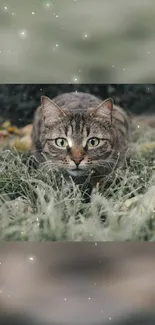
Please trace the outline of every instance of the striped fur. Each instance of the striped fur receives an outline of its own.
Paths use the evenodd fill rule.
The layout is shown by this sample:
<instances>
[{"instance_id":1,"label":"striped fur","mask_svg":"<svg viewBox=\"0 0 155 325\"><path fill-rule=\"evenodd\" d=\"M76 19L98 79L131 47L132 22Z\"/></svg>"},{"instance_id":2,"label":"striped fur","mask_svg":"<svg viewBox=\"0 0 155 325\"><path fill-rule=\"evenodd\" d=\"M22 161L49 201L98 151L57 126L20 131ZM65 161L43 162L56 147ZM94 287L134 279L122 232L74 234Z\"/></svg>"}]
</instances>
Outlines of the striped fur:
<instances>
[{"instance_id":1,"label":"striped fur","mask_svg":"<svg viewBox=\"0 0 155 325\"><path fill-rule=\"evenodd\" d=\"M43 163L48 167L61 169L72 175L75 180L81 176L84 180L93 170L93 177L97 177L102 178L116 168L124 166L126 153L128 148L129 132L129 125L128 118L124 110L112 104L112 100L103 102L98 98L90 94L84 93L66 93L58 96L51 101L44 97L42 100L42 105L37 109L34 118L32 138L33 146L33 152L40 163L43 162L42 153L46 156L47 160ZM68 146L65 150L54 146L53 138L65 138L68 142ZM98 147L88 148L87 143L88 138L96 137L102 139L101 143ZM76 162L80 163L79 165L80 171L75 172Z\"/></svg>"}]
</instances>

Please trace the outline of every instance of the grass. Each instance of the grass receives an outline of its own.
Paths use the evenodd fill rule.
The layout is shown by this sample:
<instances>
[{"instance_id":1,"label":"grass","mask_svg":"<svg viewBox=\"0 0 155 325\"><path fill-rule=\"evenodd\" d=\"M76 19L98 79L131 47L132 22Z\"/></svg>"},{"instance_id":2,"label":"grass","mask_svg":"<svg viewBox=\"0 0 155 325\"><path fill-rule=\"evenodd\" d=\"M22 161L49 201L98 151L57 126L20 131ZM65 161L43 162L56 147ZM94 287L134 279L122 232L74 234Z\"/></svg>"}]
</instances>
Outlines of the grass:
<instances>
[{"instance_id":1,"label":"grass","mask_svg":"<svg viewBox=\"0 0 155 325\"><path fill-rule=\"evenodd\" d=\"M29 159L26 154L20 154L13 150L8 150L1 147L0 158L0 240L27 241L62 241L66 240L83 241L87 240L102 241L155 241L155 129L145 127L145 135L143 128L135 127L132 136L132 150L130 166L128 166L123 177L118 181L118 175L111 181L100 192L96 190L92 195L92 199L90 203L83 203L79 188L73 184L70 186L58 172L51 173L41 169L35 169L29 166Z\"/></svg>"}]
</instances>

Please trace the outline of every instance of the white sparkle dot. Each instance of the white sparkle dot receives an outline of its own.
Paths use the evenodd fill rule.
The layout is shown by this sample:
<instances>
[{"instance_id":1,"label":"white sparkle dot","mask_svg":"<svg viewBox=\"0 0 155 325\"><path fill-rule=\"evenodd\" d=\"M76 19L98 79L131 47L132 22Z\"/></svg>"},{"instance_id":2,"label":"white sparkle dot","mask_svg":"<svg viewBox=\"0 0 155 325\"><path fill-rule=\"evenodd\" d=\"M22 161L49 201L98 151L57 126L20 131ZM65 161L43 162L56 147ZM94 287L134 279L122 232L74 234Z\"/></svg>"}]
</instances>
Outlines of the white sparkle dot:
<instances>
[{"instance_id":1,"label":"white sparkle dot","mask_svg":"<svg viewBox=\"0 0 155 325\"><path fill-rule=\"evenodd\" d=\"M2 264L0 261L0 266Z\"/></svg>"},{"instance_id":2,"label":"white sparkle dot","mask_svg":"<svg viewBox=\"0 0 155 325\"><path fill-rule=\"evenodd\" d=\"M35 15L35 12L32 12L32 15Z\"/></svg>"},{"instance_id":3,"label":"white sparkle dot","mask_svg":"<svg viewBox=\"0 0 155 325\"><path fill-rule=\"evenodd\" d=\"M31 257L30 255L29 260L34 261L34 257L32 255Z\"/></svg>"},{"instance_id":4,"label":"white sparkle dot","mask_svg":"<svg viewBox=\"0 0 155 325\"><path fill-rule=\"evenodd\" d=\"M150 54L150 51L148 51L148 54Z\"/></svg>"},{"instance_id":5,"label":"white sparkle dot","mask_svg":"<svg viewBox=\"0 0 155 325\"><path fill-rule=\"evenodd\" d=\"M91 300L90 296L88 299L89 300Z\"/></svg>"},{"instance_id":6,"label":"white sparkle dot","mask_svg":"<svg viewBox=\"0 0 155 325\"><path fill-rule=\"evenodd\" d=\"M112 65L113 68L116 66Z\"/></svg>"},{"instance_id":7,"label":"white sparkle dot","mask_svg":"<svg viewBox=\"0 0 155 325\"><path fill-rule=\"evenodd\" d=\"M64 298L65 302L67 299L68 298Z\"/></svg>"},{"instance_id":8,"label":"white sparkle dot","mask_svg":"<svg viewBox=\"0 0 155 325\"><path fill-rule=\"evenodd\" d=\"M27 32L24 30L23 30L19 32L20 36L24 39L27 35Z\"/></svg>"},{"instance_id":9,"label":"white sparkle dot","mask_svg":"<svg viewBox=\"0 0 155 325\"><path fill-rule=\"evenodd\" d=\"M56 47L58 47L58 44L56 44Z\"/></svg>"},{"instance_id":10,"label":"white sparkle dot","mask_svg":"<svg viewBox=\"0 0 155 325\"><path fill-rule=\"evenodd\" d=\"M109 317L109 320L111 320L111 317Z\"/></svg>"},{"instance_id":11,"label":"white sparkle dot","mask_svg":"<svg viewBox=\"0 0 155 325\"><path fill-rule=\"evenodd\" d=\"M60 16L56 15L56 19L57 18Z\"/></svg>"},{"instance_id":12,"label":"white sparkle dot","mask_svg":"<svg viewBox=\"0 0 155 325\"><path fill-rule=\"evenodd\" d=\"M137 124L137 128L140 128L139 124L138 126Z\"/></svg>"},{"instance_id":13,"label":"white sparkle dot","mask_svg":"<svg viewBox=\"0 0 155 325\"><path fill-rule=\"evenodd\" d=\"M83 36L86 38L89 36L86 34Z\"/></svg>"},{"instance_id":14,"label":"white sparkle dot","mask_svg":"<svg viewBox=\"0 0 155 325\"><path fill-rule=\"evenodd\" d=\"M6 10L8 10L8 7L6 6L3 8Z\"/></svg>"}]
</instances>

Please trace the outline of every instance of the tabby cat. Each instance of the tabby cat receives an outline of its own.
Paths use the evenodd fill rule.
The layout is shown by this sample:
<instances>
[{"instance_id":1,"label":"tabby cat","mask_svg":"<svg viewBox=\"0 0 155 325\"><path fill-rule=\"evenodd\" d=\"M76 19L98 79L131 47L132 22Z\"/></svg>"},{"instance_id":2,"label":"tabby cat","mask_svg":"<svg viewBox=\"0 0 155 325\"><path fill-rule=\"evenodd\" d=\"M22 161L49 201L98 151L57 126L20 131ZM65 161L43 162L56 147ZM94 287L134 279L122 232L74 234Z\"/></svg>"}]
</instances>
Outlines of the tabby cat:
<instances>
[{"instance_id":1,"label":"tabby cat","mask_svg":"<svg viewBox=\"0 0 155 325\"><path fill-rule=\"evenodd\" d=\"M112 99L107 99L103 101L93 95L80 92L63 93L52 100L45 96L41 97L41 106L37 109L34 118L32 137L33 149L35 156L39 162L44 162L48 168L59 169L72 177L75 182L83 182L89 176L91 181L95 184L103 179L107 175L117 168L124 166L128 146L129 132L129 125L128 118L124 110L114 105Z\"/></svg>"}]
</instances>

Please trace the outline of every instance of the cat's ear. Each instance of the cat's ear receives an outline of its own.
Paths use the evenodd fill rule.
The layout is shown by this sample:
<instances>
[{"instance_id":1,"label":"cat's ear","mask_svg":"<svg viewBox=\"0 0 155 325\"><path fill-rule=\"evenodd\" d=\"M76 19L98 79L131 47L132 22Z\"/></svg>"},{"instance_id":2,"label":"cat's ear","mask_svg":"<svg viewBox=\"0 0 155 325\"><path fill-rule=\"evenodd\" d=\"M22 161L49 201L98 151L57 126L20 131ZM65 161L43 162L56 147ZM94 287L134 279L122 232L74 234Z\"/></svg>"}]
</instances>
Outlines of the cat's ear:
<instances>
[{"instance_id":1,"label":"cat's ear","mask_svg":"<svg viewBox=\"0 0 155 325\"><path fill-rule=\"evenodd\" d=\"M45 96L42 96L41 99L41 105L44 119L45 123L46 126L50 125L54 122L63 117L66 115L64 111L55 103L52 100Z\"/></svg>"},{"instance_id":2,"label":"cat's ear","mask_svg":"<svg viewBox=\"0 0 155 325\"><path fill-rule=\"evenodd\" d=\"M94 109L90 109L89 113L95 117L101 117L106 115L107 117L108 115L111 120L112 120L113 105L114 103L113 99L109 98L105 100Z\"/></svg>"}]
</instances>

